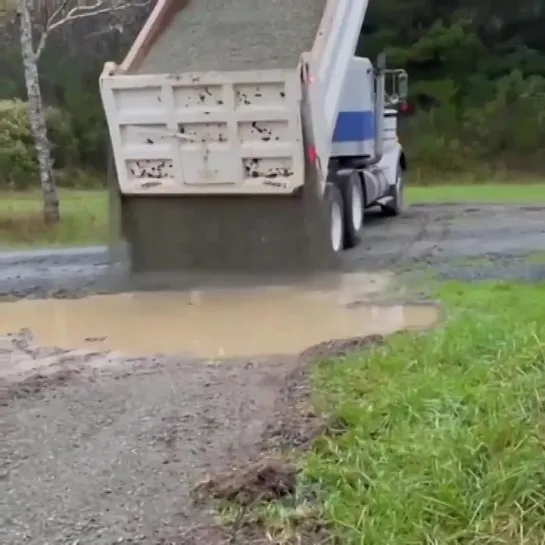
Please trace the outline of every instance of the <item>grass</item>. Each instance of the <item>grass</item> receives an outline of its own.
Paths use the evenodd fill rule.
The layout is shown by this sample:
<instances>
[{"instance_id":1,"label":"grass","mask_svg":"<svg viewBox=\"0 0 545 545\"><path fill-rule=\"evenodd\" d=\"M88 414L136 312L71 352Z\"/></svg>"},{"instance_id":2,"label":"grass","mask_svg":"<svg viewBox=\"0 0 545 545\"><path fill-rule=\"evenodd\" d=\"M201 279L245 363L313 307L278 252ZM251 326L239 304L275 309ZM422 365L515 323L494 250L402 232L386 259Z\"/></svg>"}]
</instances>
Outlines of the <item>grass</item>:
<instances>
[{"instance_id":1,"label":"grass","mask_svg":"<svg viewBox=\"0 0 545 545\"><path fill-rule=\"evenodd\" d=\"M25 192L0 192L0 245L6 247L45 246L68 246L106 243L108 234L107 214L107 193L103 190L64 190L60 191L62 222L58 225L50 228L44 225L41 214L41 195L39 191ZM408 203L459 202L531 203L545 203L545 183L513 185L498 184L409 187L407 197Z\"/></svg>"},{"instance_id":2,"label":"grass","mask_svg":"<svg viewBox=\"0 0 545 545\"><path fill-rule=\"evenodd\" d=\"M90 245L106 243L108 235L107 204L107 193L103 191L61 190L60 195L62 221L57 226L46 226L43 221L41 209L41 194L37 192L0 192L0 246L9 247L50 246L67 246Z\"/></svg>"},{"instance_id":3,"label":"grass","mask_svg":"<svg viewBox=\"0 0 545 545\"><path fill-rule=\"evenodd\" d=\"M454 283L440 287L440 295L449 310L444 325L423 335L400 334L391 338L387 346L341 360L326 362L319 366L314 377L318 401L344 426L342 435L320 438L302 462L301 493L313 498L314 509L304 505L296 508L320 516L343 545L455 544L460 545L543 545L545 535L545 284L536 286L495 283L470 286ZM297 520L285 506L269 506L265 519L270 528L286 530L285 522Z\"/></svg>"},{"instance_id":4,"label":"grass","mask_svg":"<svg viewBox=\"0 0 545 545\"><path fill-rule=\"evenodd\" d=\"M526 204L545 203L545 181L540 183L528 184L499 184L457 185L410 187L408 191L407 198L410 203L457 202L484 203L488 202L499 203L513 203Z\"/></svg>"}]
</instances>

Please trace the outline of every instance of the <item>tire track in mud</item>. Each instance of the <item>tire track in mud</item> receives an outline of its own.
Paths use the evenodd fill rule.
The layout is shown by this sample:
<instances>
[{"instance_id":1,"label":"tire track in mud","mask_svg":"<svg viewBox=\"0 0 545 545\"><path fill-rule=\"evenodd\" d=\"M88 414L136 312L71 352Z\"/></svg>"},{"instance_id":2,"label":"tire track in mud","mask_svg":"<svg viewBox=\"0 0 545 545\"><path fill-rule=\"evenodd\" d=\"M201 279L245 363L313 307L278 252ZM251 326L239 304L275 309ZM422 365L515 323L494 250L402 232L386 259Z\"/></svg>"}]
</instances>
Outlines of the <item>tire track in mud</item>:
<instances>
[{"instance_id":1,"label":"tire track in mud","mask_svg":"<svg viewBox=\"0 0 545 545\"><path fill-rule=\"evenodd\" d=\"M0 504L0 542L8 545L77 544L109 545L120 542L152 545L201 543L224 544L211 517L190 502L191 485L206 472L240 464L257 453L264 432L274 444L304 440L297 429L278 432L279 423L297 428L294 408L308 393L304 368L310 361L307 356L234 362L198 361L183 356L128 359L106 354L73 352L55 349L46 354L25 334L9 339L9 346L0 346L0 359L20 361L24 368L41 357L60 358L56 362L66 374L32 376L15 386L1 382L0 419L5 440L0 451L0 496L10 500ZM511 278L534 280L545 278L545 259L530 260L527 256L545 254L545 208L486 205L411 206L403 217L386 220L369 215L361 247L346 253L345 268L350 271L391 269L402 272L413 269L416 275L435 269L441 277L473 280L483 278ZM0 254L0 296L4 298L39 297L76 297L125 289L122 265L109 274L106 248L73 250ZM357 339L342 343L326 343L315 351L322 358L361 346ZM190 535L193 527L201 528L206 535ZM287 411L281 399L287 397Z\"/></svg>"},{"instance_id":2,"label":"tire track in mud","mask_svg":"<svg viewBox=\"0 0 545 545\"><path fill-rule=\"evenodd\" d=\"M424 269L436 273L441 278L465 280L496 279L536 281L545 278L545 207L525 206L451 204L437 205L421 205L410 207L403 217L386 221L376 218L369 220L362 249L347 253L349 268L363 269L390 268L400 272L412 271L416 274Z\"/></svg>"},{"instance_id":3,"label":"tire track in mud","mask_svg":"<svg viewBox=\"0 0 545 545\"><path fill-rule=\"evenodd\" d=\"M378 259L374 266L376 269L394 269L408 265L406 261L417 260L424 261L434 255L434 252L440 248L441 244L448 236L450 227L449 218L442 218L440 222L432 218L431 214L422 214L414 225L413 232L405 245L398 244L397 251L387 250L386 255L382 259ZM366 247L372 259L373 255L377 253L377 249L380 245L388 247L391 243L395 244L395 240L390 241L386 240L380 243L375 242ZM375 219L377 229L380 229L381 223L381 217ZM370 259L366 255L364 259Z\"/></svg>"}]
</instances>

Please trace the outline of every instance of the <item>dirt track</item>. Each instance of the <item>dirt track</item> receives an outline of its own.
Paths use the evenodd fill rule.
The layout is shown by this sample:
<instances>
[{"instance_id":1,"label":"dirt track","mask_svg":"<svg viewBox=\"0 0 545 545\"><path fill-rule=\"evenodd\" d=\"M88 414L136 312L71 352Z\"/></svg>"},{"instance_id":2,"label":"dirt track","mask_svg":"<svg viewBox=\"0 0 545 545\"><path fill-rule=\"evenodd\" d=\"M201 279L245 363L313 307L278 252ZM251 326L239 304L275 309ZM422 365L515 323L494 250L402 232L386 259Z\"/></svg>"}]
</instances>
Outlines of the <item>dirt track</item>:
<instances>
[{"instance_id":1,"label":"dirt track","mask_svg":"<svg viewBox=\"0 0 545 545\"><path fill-rule=\"evenodd\" d=\"M393 221L370 218L370 226L362 246L347 256L347 268L352 269L384 268L408 271L429 266L443 277L462 280L503 278L507 279L536 280L545 278L545 259L528 257L545 251L545 225L543 218L545 207L532 206L476 205L446 205L424 205L410 207L403 217Z\"/></svg>"},{"instance_id":2,"label":"dirt track","mask_svg":"<svg viewBox=\"0 0 545 545\"><path fill-rule=\"evenodd\" d=\"M193 508L187 497L192 484L205 473L235 464L254 454L267 423L277 418L283 407L276 402L290 372L298 367L298 358L271 359L263 362L200 362L180 357L126 360L112 355L107 362L102 354L58 351L47 356L24 335L0 343L0 366L12 364L15 358L61 357L64 367L59 386L54 388L44 376L4 390L0 425L4 441L0 447L0 542L9 545L65 545L109 545L115 543L138 543L149 545L222 542L213 530L191 530L192 525L212 521L207 514ZM413 206L402 219L392 220L370 219L362 246L346 255L346 270L392 269L410 273L410 279L420 276L423 268L436 268L443 277L466 279L511 278L534 281L545 278L545 259L535 252L545 251L544 209L536 207L466 206ZM88 251L58 253L54 258L44 255L0 255L0 295L5 298L47 296L72 297L111 290L119 281L106 278L107 256L101 248ZM291 392L303 386L293 380L287 384Z\"/></svg>"}]
</instances>

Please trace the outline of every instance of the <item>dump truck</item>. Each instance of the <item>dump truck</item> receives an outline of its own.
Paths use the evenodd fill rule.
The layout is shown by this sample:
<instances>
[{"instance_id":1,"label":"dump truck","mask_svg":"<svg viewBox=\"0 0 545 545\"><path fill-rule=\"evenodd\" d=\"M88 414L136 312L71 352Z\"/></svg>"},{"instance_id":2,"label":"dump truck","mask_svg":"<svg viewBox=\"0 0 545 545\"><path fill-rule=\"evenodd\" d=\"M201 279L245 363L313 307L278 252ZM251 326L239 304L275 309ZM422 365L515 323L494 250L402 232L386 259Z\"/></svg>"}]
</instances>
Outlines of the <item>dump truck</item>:
<instances>
[{"instance_id":1,"label":"dump truck","mask_svg":"<svg viewBox=\"0 0 545 545\"><path fill-rule=\"evenodd\" d=\"M398 107L407 95L407 74L402 70L387 69L384 54L375 61L355 55L369 0L158 0L122 64L106 63L100 77L100 90L110 135L113 158L113 217L128 245L133 273L244 273L289 274L338 268L344 250L357 246L364 235L366 210L378 206L386 216L397 216L403 209L403 185L408 163L397 134Z\"/></svg>"}]
</instances>

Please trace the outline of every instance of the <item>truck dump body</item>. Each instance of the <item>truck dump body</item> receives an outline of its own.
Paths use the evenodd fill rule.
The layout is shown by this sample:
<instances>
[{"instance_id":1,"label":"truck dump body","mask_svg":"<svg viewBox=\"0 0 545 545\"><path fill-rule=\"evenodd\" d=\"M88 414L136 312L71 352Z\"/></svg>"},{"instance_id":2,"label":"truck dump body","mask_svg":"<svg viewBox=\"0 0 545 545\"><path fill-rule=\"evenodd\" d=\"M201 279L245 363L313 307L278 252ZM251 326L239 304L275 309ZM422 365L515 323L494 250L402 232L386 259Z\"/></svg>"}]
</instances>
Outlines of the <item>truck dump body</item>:
<instances>
[{"instance_id":1,"label":"truck dump body","mask_svg":"<svg viewBox=\"0 0 545 545\"><path fill-rule=\"evenodd\" d=\"M327 0L195 0L176 13L168 26L157 39L134 72L141 74L155 74L239 70L261 70L297 67L302 51L311 51Z\"/></svg>"},{"instance_id":2,"label":"truck dump body","mask_svg":"<svg viewBox=\"0 0 545 545\"><path fill-rule=\"evenodd\" d=\"M112 213L114 231L119 217L124 237L128 242L133 272L142 273L247 273L287 275L330 269L339 263L329 244L328 226L322 196L324 180L306 155L303 124L310 119L321 140L315 144L326 160L320 164L322 176L327 169L337 106L347 66L353 54L367 4L367 0L160 0L121 67L106 66L101 79L101 91L112 139L115 164L110 183L121 188ZM304 53L310 54L308 65L313 72L314 106L307 104L305 113L300 67Z\"/></svg>"}]
</instances>

